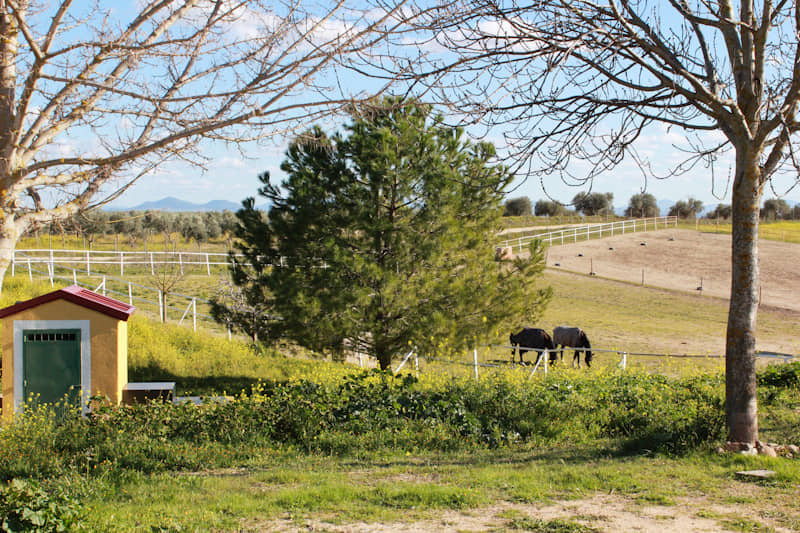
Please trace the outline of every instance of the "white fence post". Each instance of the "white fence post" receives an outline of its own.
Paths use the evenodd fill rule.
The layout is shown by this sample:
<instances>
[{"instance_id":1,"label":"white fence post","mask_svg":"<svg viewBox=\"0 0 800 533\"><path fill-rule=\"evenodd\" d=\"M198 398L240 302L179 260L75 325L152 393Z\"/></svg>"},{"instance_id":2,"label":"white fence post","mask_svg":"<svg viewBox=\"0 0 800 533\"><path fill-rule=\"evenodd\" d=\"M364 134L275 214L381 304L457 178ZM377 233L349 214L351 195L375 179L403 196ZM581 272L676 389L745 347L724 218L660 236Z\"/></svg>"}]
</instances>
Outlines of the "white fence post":
<instances>
[{"instance_id":1,"label":"white fence post","mask_svg":"<svg viewBox=\"0 0 800 533\"><path fill-rule=\"evenodd\" d=\"M150 255L150 261L151 271L151 275L154 275L154 265L153 252L151 252Z\"/></svg>"},{"instance_id":2,"label":"white fence post","mask_svg":"<svg viewBox=\"0 0 800 533\"><path fill-rule=\"evenodd\" d=\"M196 302L196 298L192 298L192 302L193 322L193 330L197 332L197 319Z\"/></svg>"},{"instance_id":3,"label":"white fence post","mask_svg":"<svg viewBox=\"0 0 800 533\"><path fill-rule=\"evenodd\" d=\"M620 368L624 370L627 366L627 352L622 352L622 359L619 365Z\"/></svg>"},{"instance_id":4,"label":"white fence post","mask_svg":"<svg viewBox=\"0 0 800 533\"><path fill-rule=\"evenodd\" d=\"M209 254L207 252L205 256L206 257L207 275L209 276L211 275L210 270Z\"/></svg>"},{"instance_id":5,"label":"white fence post","mask_svg":"<svg viewBox=\"0 0 800 533\"><path fill-rule=\"evenodd\" d=\"M178 256L179 260L179 261L180 274L183 275L184 274L183 267L182 257L182 253L179 252Z\"/></svg>"},{"instance_id":6,"label":"white fence post","mask_svg":"<svg viewBox=\"0 0 800 533\"><path fill-rule=\"evenodd\" d=\"M87 249L86 253L87 271L87 276L91 276L91 258L90 253Z\"/></svg>"},{"instance_id":7,"label":"white fence post","mask_svg":"<svg viewBox=\"0 0 800 533\"><path fill-rule=\"evenodd\" d=\"M158 290L159 315L159 316L161 323L165 322L165 311L164 307L165 302L165 298L163 298L162 291Z\"/></svg>"},{"instance_id":8,"label":"white fence post","mask_svg":"<svg viewBox=\"0 0 800 533\"><path fill-rule=\"evenodd\" d=\"M415 352L415 350L411 350L405 357L398 367L395 369L394 374L398 373L408 360Z\"/></svg>"},{"instance_id":9,"label":"white fence post","mask_svg":"<svg viewBox=\"0 0 800 533\"><path fill-rule=\"evenodd\" d=\"M124 276L124 251L121 251L120 254L120 276Z\"/></svg>"},{"instance_id":10,"label":"white fence post","mask_svg":"<svg viewBox=\"0 0 800 533\"><path fill-rule=\"evenodd\" d=\"M477 351L477 347L475 347L473 353L474 369L476 381L479 380L478 359Z\"/></svg>"},{"instance_id":11,"label":"white fence post","mask_svg":"<svg viewBox=\"0 0 800 533\"><path fill-rule=\"evenodd\" d=\"M133 305L132 293L132 286L131 282L128 282L128 292L129 304L132 305Z\"/></svg>"},{"instance_id":12,"label":"white fence post","mask_svg":"<svg viewBox=\"0 0 800 533\"><path fill-rule=\"evenodd\" d=\"M543 358L539 357L538 357L534 366L534 367L529 376L529 379L532 379L541 363Z\"/></svg>"}]
</instances>

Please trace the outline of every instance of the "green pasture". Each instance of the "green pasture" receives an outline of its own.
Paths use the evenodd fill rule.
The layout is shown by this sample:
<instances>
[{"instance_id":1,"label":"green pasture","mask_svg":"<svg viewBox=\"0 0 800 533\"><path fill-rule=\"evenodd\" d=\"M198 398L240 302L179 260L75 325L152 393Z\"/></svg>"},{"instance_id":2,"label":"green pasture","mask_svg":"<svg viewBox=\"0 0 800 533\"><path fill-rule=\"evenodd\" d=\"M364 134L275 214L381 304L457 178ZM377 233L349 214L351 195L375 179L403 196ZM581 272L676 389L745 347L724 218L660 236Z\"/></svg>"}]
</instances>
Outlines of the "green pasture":
<instances>
[{"instance_id":1,"label":"green pasture","mask_svg":"<svg viewBox=\"0 0 800 533\"><path fill-rule=\"evenodd\" d=\"M759 234L762 239L785 242L800 243L800 221L761 221L759 225ZM699 231L713 233L730 234L732 231L731 221L719 221L711 219L699 219L697 220L679 220L678 227L682 229L695 229Z\"/></svg>"},{"instance_id":2,"label":"green pasture","mask_svg":"<svg viewBox=\"0 0 800 533\"><path fill-rule=\"evenodd\" d=\"M740 510L717 511L714 515L720 527L732 522L747 522L751 527L740 531L774 531L765 523L768 516L787 530L800 529L800 518L791 503L797 497L798 469L791 461L770 461L713 456L702 452L681 459L648 456L610 457L603 448L579 447L570 449L518 451L486 450L463 453L397 453L346 458L310 456L293 452L268 454L242 468L213 471L204 474L134 476L122 486L102 482L94 489L105 497L89 496L90 529L112 532L132 531L131 526L157 524L161 531L273 531L286 524L305 531L311 519L320 523L318 531L351 523L406 523L428 519L431 529L447 511L471 515L487 513L484 507L510 501L509 509L498 515L495 531L572 532L605 531L603 518L582 513L579 500L594 494L613 494L624 500L633 512L655 504L674 511L686 501L702 502L696 513L718 506L737 504ZM562 520L540 520L528 505L544 505L557 500L575 501L573 516ZM780 479L767 485L744 484L734 478L732 471L765 467L780 470ZM744 504L761 503L762 511L753 515ZM516 503L524 510L512 510Z\"/></svg>"}]
</instances>

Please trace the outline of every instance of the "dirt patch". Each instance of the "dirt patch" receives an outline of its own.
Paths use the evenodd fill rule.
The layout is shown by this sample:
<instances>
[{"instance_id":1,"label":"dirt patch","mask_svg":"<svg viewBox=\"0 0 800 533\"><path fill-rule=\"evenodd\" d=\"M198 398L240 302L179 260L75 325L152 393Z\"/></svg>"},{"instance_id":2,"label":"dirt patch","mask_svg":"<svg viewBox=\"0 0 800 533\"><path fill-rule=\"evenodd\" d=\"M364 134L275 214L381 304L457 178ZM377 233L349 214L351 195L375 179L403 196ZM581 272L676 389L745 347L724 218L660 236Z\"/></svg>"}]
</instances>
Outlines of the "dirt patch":
<instances>
[{"instance_id":1,"label":"dirt patch","mask_svg":"<svg viewBox=\"0 0 800 533\"><path fill-rule=\"evenodd\" d=\"M491 506L463 511L446 511L436 518L416 521L376 523L359 522L339 524L317 519L304 520L299 522L285 519L257 525L253 531L270 531L286 533L300 532L371 533L423 533L433 531L444 533L531 530L524 527L527 522L561 520L583 525L604 532L619 532L662 533L666 531L679 531L683 533L701 533L742 530L731 525L738 520L759 515L741 505L733 506L710 505L700 500L685 500L669 506L642 504L627 497L614 495L597 495L590 498L562 501L538 505L505 502ZM793 531L759 517L759 523L778 533Z\"/></svg>"},{"instance_id":2,"label":"dirt patch","mask_svg":"<svg viewBox=\"0 0 800 533\"><path fill-rule=\"evenodd\" d=\"M667 229L652 232L632 233L588 241L554 246L548 249L547 266L584 274L593 272L598 276L635 283L644 281L645 285L696 293L723 298L729 298L731 278L731 235ZM759 244L761 284L761 304L800 312L800 300L797 289L800 285L800 244L761 240Z\"/></svg>"}]
</instances>

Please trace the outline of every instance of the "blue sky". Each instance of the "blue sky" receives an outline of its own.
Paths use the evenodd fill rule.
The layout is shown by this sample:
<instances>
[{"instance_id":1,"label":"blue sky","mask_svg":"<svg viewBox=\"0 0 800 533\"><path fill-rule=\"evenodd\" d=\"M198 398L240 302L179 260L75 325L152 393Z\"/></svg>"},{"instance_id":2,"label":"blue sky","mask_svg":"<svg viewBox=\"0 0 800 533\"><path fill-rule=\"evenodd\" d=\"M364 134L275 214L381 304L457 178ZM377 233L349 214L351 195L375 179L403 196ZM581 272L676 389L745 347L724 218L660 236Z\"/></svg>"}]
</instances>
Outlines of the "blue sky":
<instances>
[{"instance_id":1,"label":"blue sky","mask_svg":"<svg viewBox=\"0 0 800 533\"><path fill-rule=\"evenodd\" d=\"M238 203L248 196L256 196L259 185L258 175L266 171L270 172L274 184L284 178L279 168L289 138L274 137L271 141L258 146L237 147L221 145L205 144L201 152L208 160L206 169L201 169L178 162L165 164L140 180L111 205L118 207L127 207L170 196L201 204L214 200L226 200ZM717 161L714 172L700 165L682 175L660 180L646 175L629 159L611 171L596 178L591 185L592 192L613 192L615 207L626 207L630 196L644 191L653 194L658 200L679 201L691 197L701 200L706 206L721 203L730 203L730 187L729 178L733 171L732 161ZM639 155L648 159L654 171L660 175L668 175L670 168L679 162L682 154L680 147L686 145L684 135L676 128L668 130L661 126L653 126L639 137L636 148ZM587 190L588 186L574 187L565 185L557 175L525 179L521 175L509 191L509 197L527 196L533 201L549 197L567 204L579 192ZM796 175L774 178L774 186L765 190L764 199L780 197L792 202L800 202L800 187L791 187L797 179ZM335 128L335 121L331 120L322 126L329 131ZM495 143L502 155L501 136L497 133ZM712 139L720 140L720 133L709 133ZM581 169L572 167L571 172L579 175Z\"/></svg>"},{"instance_id":2,"label":"blue sky","mask_svg":"<svg viewBox=\"0 0 800 533\"><path fill-rule=\"evenodd\" d=\"M182 164L168 164L142 178L112 205L116 207L129 207L170 196L201 204L214 200L226 200L239 203L248 196L256 196L259 185L258 174L268 170L275 184L284 177L279 168L286 146L284 140L275 138L271 143L260 146L251 146L241 151L235 148L218 145L206 145L204 153L210 159L205 170ZM730 186L727 175L732 171L731 163L719 162L712 180L711 171L700 166L685 174L664 179L644 178L641 170L632 162L626 161L614 170L595 179L592 190L596 192L613 192L615 207L626 207L630 197L644 190L660 200L678 201L693 197L702 201L706 206L730 202ZM665 173L669 165L677 162L681 152L672 145L683 141L679 134L658 130L642 137L637 146L639 153L649 157L654 170ZM509 197L527 196L533 201L547 197L543 189L554 199L567 203L585 187L573 187L563 184L557 175L543 178L517 179L509 191ZM792 179L778 177L774 181L774 187L779 196L791 202L800 202L800 187L795 187L788 192ZM772 198L776 195L768 188L763 198Z\"/></svg>"}]
</instances>

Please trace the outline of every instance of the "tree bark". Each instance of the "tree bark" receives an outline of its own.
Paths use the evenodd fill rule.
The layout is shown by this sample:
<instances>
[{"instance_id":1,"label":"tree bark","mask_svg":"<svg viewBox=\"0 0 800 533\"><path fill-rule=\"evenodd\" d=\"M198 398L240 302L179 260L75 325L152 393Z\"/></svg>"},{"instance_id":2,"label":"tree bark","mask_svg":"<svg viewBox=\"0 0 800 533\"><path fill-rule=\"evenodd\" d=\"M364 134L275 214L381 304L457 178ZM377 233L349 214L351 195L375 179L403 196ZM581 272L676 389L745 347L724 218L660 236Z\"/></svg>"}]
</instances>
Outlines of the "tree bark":
<instances>
[{"instance_id":1,"label":"tree bark","mask_svg":"<svg viewBox=\"0 0 800 533\"><path fill-rule=\"evenodd\" d=\"M22 233L27 229L27 225L18 223L13 214L4 210L0 210L0 293L2 292L3 286L3 281L14 254L15 247Z\"/></svg>"},{"instance_id":2,"label":"tree bark","mask_svg":"<svg viewBox=\"0 0 800 533\"><path fill-rule=\"evenodd\" d=\"M732 270L731 293L726 340L726 415L730 441L754 444L758 438L758 432L755 355L756 327L759 298L759 266L758 251L759 207L763 189L759 181L760 174L756 159L747 163L737 157L737 169L732 198Z\"/></svg>"}]
</instances>

